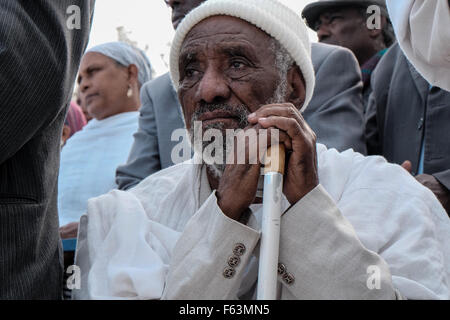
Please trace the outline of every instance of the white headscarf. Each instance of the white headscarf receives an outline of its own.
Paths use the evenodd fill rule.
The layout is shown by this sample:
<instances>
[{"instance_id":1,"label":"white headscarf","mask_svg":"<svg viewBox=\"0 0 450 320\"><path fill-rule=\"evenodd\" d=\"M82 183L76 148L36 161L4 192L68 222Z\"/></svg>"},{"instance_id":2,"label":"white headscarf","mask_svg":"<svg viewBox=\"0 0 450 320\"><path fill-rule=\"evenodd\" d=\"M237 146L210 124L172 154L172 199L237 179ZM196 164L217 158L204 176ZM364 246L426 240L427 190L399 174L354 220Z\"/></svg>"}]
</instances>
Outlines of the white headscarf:
<instances>
[{"instance_id":1,"label":"white headscarf","mask_svg":"<svg viewBox=\"0 0 450 320\"><path fill-rule=\"evenodd\" d=\"M407 57L422 76L431 84L445 90L450 91L450 4L449 0L387 0L387 5L391 20L400 46Z\"/></svg>"},{"instance_id":2,"label":"white headscarf","mask_svg":"<svg viewBox=\"0 0 450 320\"><path fill-rule=\"evenodd\" d=\"M138 78L140 85L142 85L152 79L151 70L151 65L149 60L144 52L138 48L132 46L126 43L122 42L110 42L95 46L86 52L96 52L104 55L114 60L124 66L128 66L133 63L138 69Z\"/></svg>"}]
</instances>

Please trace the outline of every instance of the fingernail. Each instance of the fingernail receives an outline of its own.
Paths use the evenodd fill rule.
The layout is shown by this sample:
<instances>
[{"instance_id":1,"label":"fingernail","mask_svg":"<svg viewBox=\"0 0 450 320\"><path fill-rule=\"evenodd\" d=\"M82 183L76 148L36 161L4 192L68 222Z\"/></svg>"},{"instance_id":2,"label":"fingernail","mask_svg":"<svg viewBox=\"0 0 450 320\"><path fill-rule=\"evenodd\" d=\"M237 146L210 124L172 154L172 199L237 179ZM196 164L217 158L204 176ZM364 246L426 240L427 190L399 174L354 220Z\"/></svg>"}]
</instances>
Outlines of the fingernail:
<instances>
[{"instance_id":1,"label":"fingernail","mask_svg":"<svg viewBox=\"0 0 450 320\"><path fill-rule=\"evenodd\" d=\"M257 115L255 113L251 113L248 117L249 118L253 118Z\"/></svg>"}]
</instances>

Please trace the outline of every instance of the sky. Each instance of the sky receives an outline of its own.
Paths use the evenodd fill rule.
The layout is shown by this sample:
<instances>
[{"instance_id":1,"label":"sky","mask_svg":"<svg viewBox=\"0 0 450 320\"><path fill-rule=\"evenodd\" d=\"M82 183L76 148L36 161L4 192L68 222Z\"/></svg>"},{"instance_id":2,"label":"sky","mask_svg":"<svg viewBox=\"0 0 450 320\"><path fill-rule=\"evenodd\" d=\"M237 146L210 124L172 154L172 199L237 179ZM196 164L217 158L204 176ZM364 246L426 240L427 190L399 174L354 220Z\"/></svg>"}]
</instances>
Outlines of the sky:
<instances>
[{"instance_id":1,"label":"sky","mask_svg":"<svg viewBox=\"0 0 450 320\"><path fill-rule=\"evenodd\" d=\"M163 0L96 0L96 4L93 23L88 48L105 42L118 41L118 33L117 28L122 26L126 34L129 39L136 42L138 47L145 50L150 60L156 76L162 75L168 71L168 58L170 50L170 43L174 35L174 31L171 22L171 9L167 7ZM299 14L305 5L314 0L278 0L290 7ZM316 41L314 33L311 30L311 40Z\"/></svg>"}]
</instances>

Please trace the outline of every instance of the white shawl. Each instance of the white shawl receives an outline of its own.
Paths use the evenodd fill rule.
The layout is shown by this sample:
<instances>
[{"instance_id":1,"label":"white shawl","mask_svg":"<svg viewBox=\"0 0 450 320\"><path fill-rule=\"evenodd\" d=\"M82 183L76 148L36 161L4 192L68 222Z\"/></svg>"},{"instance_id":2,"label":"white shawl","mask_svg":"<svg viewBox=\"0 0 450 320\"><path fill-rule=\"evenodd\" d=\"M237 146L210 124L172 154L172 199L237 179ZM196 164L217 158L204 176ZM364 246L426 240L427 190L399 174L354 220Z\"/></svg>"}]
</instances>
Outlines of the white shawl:
<instances>
[{"instance_id":1,"label":"white shawl","mask_svg":"<svg viewBox=\"0 0 450 320\"><path fill-rule=\"evenodd\" d=\"M397 39L401 48L407 57L423 77L431 84L445 90L450 91L450 5L448 0L387 0L387 5L390 17L394 27Z\"/></svg>"},{"instance_id":2,"label":"white shawl","mask_svg":"<svg viewBox=\"0 0 450 320\"><path fill-rule=\"evenodd\" d=\"M122 113L100 121L93 119L80 131L73 135L62 149L58 188L58 203L59 217L61 226L71 222L79 221L81 215L86 212L88 198L96 197L116 188L115 175L116 168L120 165L126 163L133 141L133 134L138 130L139 111Z\"/></svg>"}]
</instances>

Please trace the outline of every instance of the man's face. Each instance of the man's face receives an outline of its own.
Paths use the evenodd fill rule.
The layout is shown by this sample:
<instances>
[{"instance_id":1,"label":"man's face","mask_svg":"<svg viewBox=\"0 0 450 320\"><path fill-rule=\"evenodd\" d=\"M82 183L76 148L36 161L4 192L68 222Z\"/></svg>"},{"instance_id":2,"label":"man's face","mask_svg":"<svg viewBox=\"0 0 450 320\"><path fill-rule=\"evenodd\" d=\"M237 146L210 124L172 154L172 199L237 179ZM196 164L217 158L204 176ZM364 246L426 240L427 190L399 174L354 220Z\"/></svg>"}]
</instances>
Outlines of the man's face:
<instances>
[{"instance_id":1,"label":"man's face","mask_svg":"<svg viewBox=\"0 0 450 320\"><path fill-rule=\"evenodd\" d=\"M319 20L314 28L316 31L320 42L345 47L353 51L358 57L358 52L365 49L363 48L368 45L370 40L368 28L367 28L365 19L357 8L334 8L321 14Z\"/></svg>"},{"instance_id":2,"label":"man's face","mask_svg":"<svg viewBox=\"0 0 450 320\"><path fill-rule=\"evenodd\" d=\"M165 0L166 4L171 7L172 11L172 21L174 29L176 29L185 16L193 9L200 5L203 2L207 0Z\"/></svg>"},{"instance_id":3,"label":"man's face","mask_svg":"<svg viewBox=\"0 0 450 320\"><path fill-rule=\"evenodd\" d=\"M179 62L180 80L178 94L183 110L187 128L191 128L194 120L202 121L203 131L212 127L223 129L235 129L242 128L246 124L241 120L270 101L276 91L279 80L279 74L275 64L275 54L272 49L272 38L256 27L242 20L226 16L214 16L201 22L190 31L182 45Z\"/></svg>"}]
</instances>

